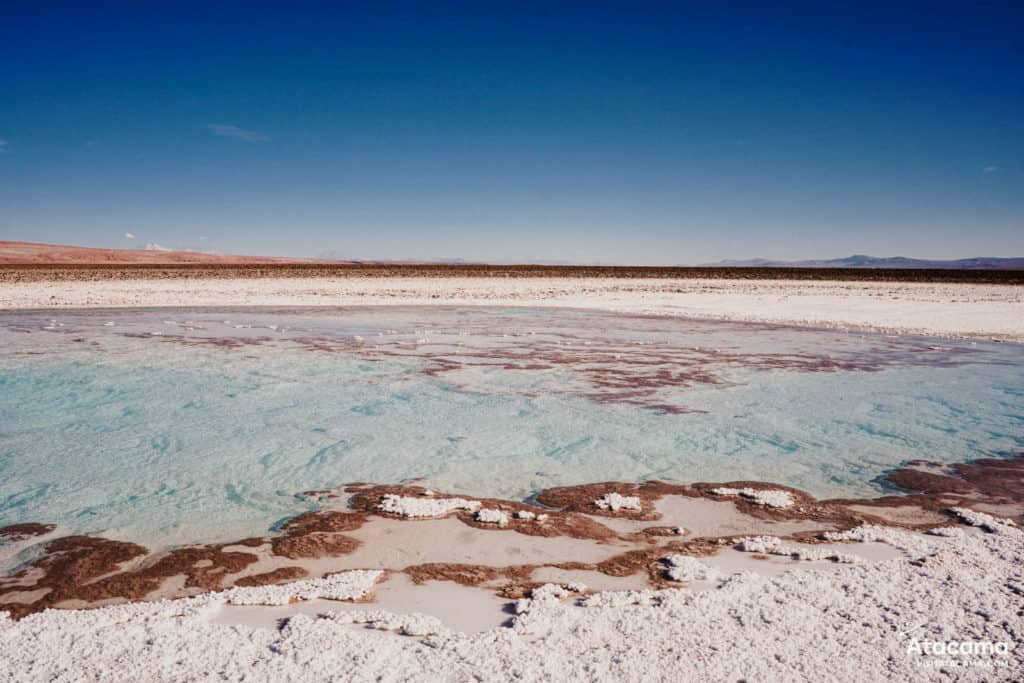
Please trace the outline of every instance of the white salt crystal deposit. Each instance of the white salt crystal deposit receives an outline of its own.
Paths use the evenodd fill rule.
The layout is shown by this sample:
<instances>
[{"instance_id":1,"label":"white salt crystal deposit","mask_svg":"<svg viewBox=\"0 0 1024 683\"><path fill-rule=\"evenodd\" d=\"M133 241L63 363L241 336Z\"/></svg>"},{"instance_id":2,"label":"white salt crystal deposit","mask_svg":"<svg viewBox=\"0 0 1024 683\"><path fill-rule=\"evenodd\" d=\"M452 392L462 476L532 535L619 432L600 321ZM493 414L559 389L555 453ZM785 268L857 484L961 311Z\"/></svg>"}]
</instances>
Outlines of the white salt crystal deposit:
<instances>
[{"instance_id":1,"label":"white salt crystal deposit","mask_svg":"<svg viewBox=\"0 0 1024 683\"><path fill-rule=\"evenodd\" d=\"M861 558L851 555L837 552L829 548L788 546L784 544L782 540L773 536L758 536L741 539L737 547L744 552L748 552L785 557L806 561L819 561L828 560L839 563L848 564L854 564L860 562Z\"/></svg>"},{"instance_id":2,"label":"white salt crystal deposit","mask_svg":"<svg viewBox=\"0 0 1024 683\"><path fill-rule=\"evenodd\" d=\"M614 511L629 510L641 511L642 507L640 498L635 496L624 496L615 492L609 492L599 499L595 500L593 504L602 509Z\"/></svg>"},{"instance_id":3,"label":"white salt crystal deposit","mask_svg":"<svg viewBox=\"0 0 1024 683\"><path fill-rule=\"evenodd\" d=\"M761 505L774 508L787 508L793 506L795 502L793 496L790 492L782 490L757 489L747 488L739 489L726 487L711 488L711 494L730 497L741 496Z\"/></svg>"},{"instance_id":4,"label":"white salt crystal deposit","mask_svg":"<svg viewBox=\"0 0 1024 683\"><path fill-rule=\"evenodd\" d=\"M432 498L428 499L388 494L383 497L378 509L384 512L392 513L411 518L431 518L442 517L457 510L476 511L481 507L481 502L457 498Z\"/></svg>"},{"instance_id":5,"label":"white salt crystal deposit","mask_svg":"<svg viewBox=\"0 0 1024 683\"><path fill-rule=\"evenodd\" d=\"M326 599L331 600L349 600L358 599L368 593L384 573L379 570L357 570L344 572L323 578L304 580L278 585L247 587L235 587L209 596L214 600L221 600L232 605L283 605L298 600Z\"/></svg>"},{"instance_id":6,"label":"white salt crystal deposit","mask_svg":"<svg viewBox=\"0 0 1024 683\"><path fill-rule=\"evenodd\" d=\"M998 518L989 514L975 511L966 508L954 507L949 510L954 513L964 522L969 525L981 528L991 533L1000 533L1017 526L1012 519Z\"/></svg>"},{"instance_id":7,"label":"white salt crystal deposit","mask_svg":"<svg viewBox=\"0 0 1024 683\"><path fill-rule=\"evenodd\" d=\"M470 635L442 632L435 623L410 616L374 614L356 618L292 616L279 630L213 623L212 618L223 598L207 596L174 601L109 606L91 610L49 610L14 622L0 618L0 681L176 680L319 681L342 677L348 680L562 680L921 680L932 658L908 651L908 640L1008 643L1008 654L984 658L993 668L954 667L948 676L958 680L1014 680L1024 668L1024 651L1017 634L1024 633L1024 620L1014 587L1020 590L1020 559L1024 554L1024 533L968 534L952 539L873 525L833 534L837 540L884 540L904 552L895 559L834 567L829 571L793 570L774 577L747 572L731 576L709 590L608 591L573 600L567 588L542 590L511 626ZM375 628L387 627L416 634L438 630L421 638L400 638L352 625L364 619ZM916 566L907 558L920 552L947 556L950 561Z\"/></svg>"},{"instance_id":8,"label":"white salt crystal deposit","mask_svg":"<svg viewBox=\"0 0 1024 683\"><path fill-rule=\"evenodd\" d=\"M666 575L669 579L676 581L688 581L711 580L721 575L717 570L705 564L696 558L679 554L675 554L662 559L667 566Z\"/></svg>"},{"instance_id":9,"label":"white salt crystal deposit","mask_svg":"<svg viewBox=\"0 0 1024 683\"><path fill-rule=\"evenodd\" d=\"M484 508L476 511L475 519L479 522L496 524L499 526L507 526L509 519L507 513L501 510Z\"/></svg>"}]
</instances>

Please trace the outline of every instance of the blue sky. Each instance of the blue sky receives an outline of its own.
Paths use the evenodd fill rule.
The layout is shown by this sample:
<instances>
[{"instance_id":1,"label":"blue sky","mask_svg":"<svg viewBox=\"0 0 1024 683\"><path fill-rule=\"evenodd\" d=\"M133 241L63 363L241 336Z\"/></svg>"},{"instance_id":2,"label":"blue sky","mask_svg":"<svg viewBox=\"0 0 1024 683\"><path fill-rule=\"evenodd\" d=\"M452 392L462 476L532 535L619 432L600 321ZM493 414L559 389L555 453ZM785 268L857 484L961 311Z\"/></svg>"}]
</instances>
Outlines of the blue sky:
<instances>
[{"instance_id":1,"label":"blue sky","mask_svg":"<svg viewBox=\"0 0 1024 683\"><path fill-rule=\"evenodd\" d=\"M811 258L863 253L941 258L1024 253L1024 3L952 4L786 3L373 3L326 6L298 2L282 8L178 3L162 10L146 3L6 2L0 37L0 238L113 247L157 245L238 253L366 258L686 264L730 257Z\"/></svg>"}]
</instances>

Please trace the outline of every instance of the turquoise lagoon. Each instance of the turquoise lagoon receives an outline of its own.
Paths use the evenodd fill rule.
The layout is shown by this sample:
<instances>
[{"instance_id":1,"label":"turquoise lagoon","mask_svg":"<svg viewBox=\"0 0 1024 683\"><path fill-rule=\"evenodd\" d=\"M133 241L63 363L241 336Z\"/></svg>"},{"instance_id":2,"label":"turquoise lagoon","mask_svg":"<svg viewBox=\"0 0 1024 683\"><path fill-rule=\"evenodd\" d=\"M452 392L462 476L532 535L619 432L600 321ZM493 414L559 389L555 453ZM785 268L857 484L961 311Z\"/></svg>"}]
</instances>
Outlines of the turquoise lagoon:
<instances>
[{"instance_id":1,"label":"turquoise lagoon","mask_svg":"<svg viewBox=\"0 0 1024 683\"><path fill-rule=\"evenodd\" d=\"M414 308L163 310L0 313L0 525L29 521L58 523L66 532L101 532L156 547L179 543L225 541L260 533L309 506L299 493L357 482L402 482L420 478L441 491L524 499L545 487L608 480L664 479L684 481L765 480L792 485L822 497L880 495L886 491L879 477L909 459L952 461L1013 454L1024 448L1024 346L562 310L418 307Z\"/></svg>"}]
</instances>

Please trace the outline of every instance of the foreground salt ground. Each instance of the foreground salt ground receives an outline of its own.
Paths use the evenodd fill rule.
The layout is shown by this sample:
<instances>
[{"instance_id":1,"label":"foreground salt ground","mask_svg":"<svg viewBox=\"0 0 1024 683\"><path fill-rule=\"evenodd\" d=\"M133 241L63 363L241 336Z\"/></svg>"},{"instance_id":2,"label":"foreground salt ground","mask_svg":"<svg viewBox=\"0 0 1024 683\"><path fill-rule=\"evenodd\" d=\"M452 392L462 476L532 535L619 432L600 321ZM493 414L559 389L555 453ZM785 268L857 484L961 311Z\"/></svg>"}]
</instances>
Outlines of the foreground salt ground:
<instances>
[{"instance_id":1,"label":"foreground salt ground","mask_svg":"<svg viewBox=\"0 0 1024 683\"><path fill-rule=\"evenodd\" d=\"M927 534L871 525L832 535L831 540L882 541L903 551L898 560L838 566L833 572L793 570L774 578L748 572L718 577L710 590L665 589L581 594L582 585L545 586L520 603L511 626L473 635L454 633L426 615L392 615L375 611L293 616L277 629L217 625L213 620L231 591L172 601L123 605L84 611L51 610L16 621L0 620L0 676L12 680L426 680L839 680L1016 680L1023 669L1024 535L1017 527L964 517L965 526ZM338 594L354 598L371 589L374 571L329 578ZM286 585L269 589L268 595L238 594L240 600L278 603L293 590ZM952 655L928 654L951 640L958 643ZM317 582L306 582L302 590L317 592Z\"/></svg>"},{"instance_id":2,"label":"foreground salt ground","mask_svg":"<svg viewBox=\"0 0 1024 683\"><path fill-rule=\"evenodd\" d=\"M175 306L299 305L303 306L400 305L536 305L599 309L619 312L670 315L706 319L777 323L1024 342L1024 288L1008 285L828 281L569 278L545 277L508 279L451 277L331 278L300 278L87 281L79 282L11 282L0 288L0 309L101 308Z\"/></svg>"}]
</instances>

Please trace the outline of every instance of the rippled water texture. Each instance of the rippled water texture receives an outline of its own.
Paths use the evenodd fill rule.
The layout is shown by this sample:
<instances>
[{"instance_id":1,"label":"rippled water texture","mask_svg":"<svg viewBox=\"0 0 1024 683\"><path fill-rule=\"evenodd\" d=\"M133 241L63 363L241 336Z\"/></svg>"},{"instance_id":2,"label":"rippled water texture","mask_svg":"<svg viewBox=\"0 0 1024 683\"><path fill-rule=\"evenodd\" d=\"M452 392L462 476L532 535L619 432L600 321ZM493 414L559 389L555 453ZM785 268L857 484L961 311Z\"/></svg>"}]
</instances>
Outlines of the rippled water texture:
<instances>
[{"instance_id":1,"label":"rippled water texture","mask_svg":"<svg viewBox=\"0 0 1024 683\"><path fill-rule=\"evenodd\" d=\"M951 461L1009 453L1024 448L1024 347L559 310L407 308L362 309L82 312L0 314L0 525L26 521L55 522L72 531L95 531L152 544L235 539L264 530L304 506L295 493L357 481L398 482L421 477L438 489L519 499L550 486L614 479L769 480L800 487L820 496L878 495L878 475L911 458Z\"/></svg>"}]
</instances>

